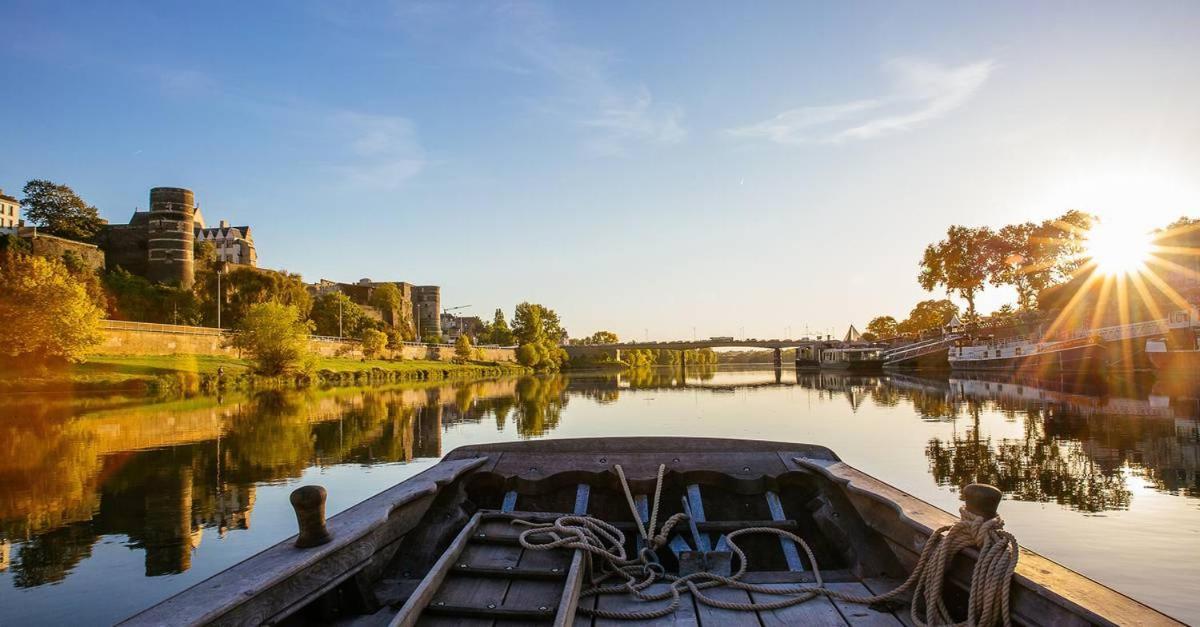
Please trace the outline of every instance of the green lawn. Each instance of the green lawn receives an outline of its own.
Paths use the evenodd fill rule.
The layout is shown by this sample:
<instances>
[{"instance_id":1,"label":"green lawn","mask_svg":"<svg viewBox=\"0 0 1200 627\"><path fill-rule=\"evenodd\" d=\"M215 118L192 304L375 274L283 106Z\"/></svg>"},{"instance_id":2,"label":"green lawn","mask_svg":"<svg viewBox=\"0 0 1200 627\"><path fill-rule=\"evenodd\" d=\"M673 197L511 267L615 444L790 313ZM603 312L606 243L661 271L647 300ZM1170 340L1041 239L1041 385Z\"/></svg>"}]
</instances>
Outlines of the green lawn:
<instances>
[{"instance_id":1,"label":"green lawn","mask_svg":"<svg viewBox=\"0 0 1200 627\"><path fill-rule=\"evenodd\" d=\"M96 355L89 358L86 363L74 366L74 371L80 375L111 373L119 373L129 375L154 375L181 372L201 374L216 374L218 367L223 367L226 375L236 375L248 370L250 365L247 361L230 357L193 355L174 355L158 356L152 355L134 356Z\"/></svg>"}]
</instances>

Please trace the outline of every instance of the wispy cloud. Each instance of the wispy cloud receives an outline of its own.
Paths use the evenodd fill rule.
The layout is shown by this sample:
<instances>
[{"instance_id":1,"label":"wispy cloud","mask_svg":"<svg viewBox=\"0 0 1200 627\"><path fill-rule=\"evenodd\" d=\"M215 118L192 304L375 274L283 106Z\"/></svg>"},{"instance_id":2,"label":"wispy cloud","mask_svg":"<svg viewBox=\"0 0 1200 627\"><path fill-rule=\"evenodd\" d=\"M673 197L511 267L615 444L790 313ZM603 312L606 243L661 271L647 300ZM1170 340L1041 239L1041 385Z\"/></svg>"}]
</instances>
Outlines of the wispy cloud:
<instances>
[{"instance_id":1,"label":"wispy cloud","mask_svg":"<svg viewBox=\"0 0 1200 627\"><path fill-rule=\"evenodd\" d=\"M677 107L666 107L656 106L648 90L643 88L634 96L610 100L592 117L581 121L582 125L599 131L586 142L590 150L599 154L620 154L628 141L646 141L664 144L678 143L686 137L686 131L682 125L682 110Z\"/></svg>"},{"instance_id":2,"label":"wispy cloud","mask_svg":"<svg viewBox=\"0 0 1200 627\"><path fill-rule=\"evenodd\" d=\"M656 98L648 86L619 76L620 58L613 50L579 43L543 2L516 1L497 4L460 5L447 3L402 3L396 8L395 17L410 39L437 48L452 40L455 45L445 51L477 67L510 75L512 80L537 90L537 97L530 97L534 110L581 132L583 145L592 152L618 155L634 145L670 145L687 138L682 108Z\"/></svg>"},{"instance_id":3,"label":"wispy cloud","mask_svg":"<svg viewBox=\"0 0 1200 627\"><path fill-rule=\"evenodd\" d=\"M343 158L336 168L351 185L382 189L395 189L422 171L426 164L425 154L417 139L412 122L404 117L360 113L347 111L335 114L332 119L337 135L345 139Z\"/></svg>"},{"instance_id":4,"label":"wispy cloud","mask_svg":"<svg viewBox=\"0 0 1200 627\"><path fill-rule=\"evenodd\" d=\"M509 66L526 67L554 78L559 85L562 100L556 105L566 110L566 115L589 134L584 143L589 149L602 154L619 154L631 143L675 144L686 138L682 108L657 102L646 85L625 83L613 77L614 56L611 52L566 41L556 20L541 4L512 2L500 11L506 27L500 42L516 54Z\"/></svg>"},{"instance_id":5,"label":"wispy cloud","mask_svg":"<svg viewBox=\"0 0 1200 627\"><path fill-rule=\"evenodd\" d=\"M955 67L950 67L915 58L895 58L884 63L883 69L892 81L892 91L880 97L830 105L800 107L786 111L768 120L726 131L729 136L752 139L762 139L783 144L863 140L911 130L946 115L966 104L986 82L997 65L992 60L986 60Z\"/></svg>"}]
</instances>

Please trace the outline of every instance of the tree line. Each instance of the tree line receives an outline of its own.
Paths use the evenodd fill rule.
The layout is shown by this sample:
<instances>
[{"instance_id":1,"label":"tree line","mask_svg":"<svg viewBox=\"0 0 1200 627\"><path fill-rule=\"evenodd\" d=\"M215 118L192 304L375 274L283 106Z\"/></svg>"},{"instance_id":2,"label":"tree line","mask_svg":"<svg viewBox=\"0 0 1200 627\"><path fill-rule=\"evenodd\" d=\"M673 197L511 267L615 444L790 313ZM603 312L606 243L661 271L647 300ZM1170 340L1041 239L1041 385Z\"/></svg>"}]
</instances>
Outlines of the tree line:
<instances>
[{"instance_id":1,"label":"tree line","mask_svg":"<svg viewBox=\"0 0 1200 627\"><path fill-rule=\"evenodd\" d=\"M594 353L577 357L572 363L573 367L592 367L607 364L620 364L632 368L643 368L652 366L697 365L712 365L718 362L717 353L711 349L707 348L697 350L647 349L628 349L617 347L612 351L598 351ZM569 345L592 345L619 344L620 340L616 333L602 329L586 337L569 339ZM616 354L616 350L620 350L620 360Z\"/></svg>"},{"instance_id":2,"label":"tree line","mask_svg":"<svg viewBox=\"0 0 1200 627\"><path fill-rule=\"evenodd\" d=\"M1087 240L1090 231L1099 220L1095 215L1080 210L1069 210L1060 216L1040 222L1027 221L998 228L954 225L948 228L945 238L926 247L919 264L918 282L926 291L943 288L948 296L957 296L967 304L963 312L949 299L922 301L916 305L906 320L897 320L891 316L879 316L871 320L865 328L869 339L885 339L901 335L914 335L943 326L960 312L967 324L980 320L975 297L988 286L1014 288L1017 303L1004 305L991 315L1005 317L1039 310L1045 304L1038 300L1046 289L1072 280L1088 265ZM1168 249L1175 247L1172 242L1195 229L1200 220L1183 217L1156 231L1159 244Z\"/></svg>"},{"instance_id":3,"label":"tree line","mask_svg":"<svg viewBox=\"0 0 1200 627\"><path fill-rule=\"evenodd\" d=\"M903 321L887 315L875 317L867 324L864 335L870 340L912 335L939 328L961 313L967 323L980 319L975 299L986 286L1012 287L1018 296L1016 306L1007 305L998 313L1005 314L1037 310L1039 293L1047 288L1069 280L1085 262L1086 235L1096 221L1096 216L1077 210L1069 210L1060 216L1040 222L1027 221L998 228L954 225L948 228L944 239L926 246L919 264L918 283L928 292L942 287L949 296L957 296L967 304L964 312L949 298L920 301Z\"/></svg>"}]
</instances>

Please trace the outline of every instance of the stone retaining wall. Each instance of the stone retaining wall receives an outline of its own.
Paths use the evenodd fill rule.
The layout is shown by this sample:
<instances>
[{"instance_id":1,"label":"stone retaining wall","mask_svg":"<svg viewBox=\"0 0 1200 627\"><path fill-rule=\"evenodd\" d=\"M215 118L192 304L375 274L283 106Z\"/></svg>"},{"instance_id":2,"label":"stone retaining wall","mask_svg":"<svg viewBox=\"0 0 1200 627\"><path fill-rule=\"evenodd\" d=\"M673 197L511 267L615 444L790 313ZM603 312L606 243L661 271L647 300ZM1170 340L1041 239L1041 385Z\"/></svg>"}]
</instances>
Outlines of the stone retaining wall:
<instances>
[{"instance_id":1,"label":"stone retaining wall","mask_svg":"<svg viewBox=\"0 0 1200 627\"><path fill-rule=\"evenodd\" d=\"M145 325L155 327L150 329L102 328L103 343L96 349L96 353L118 355L160 355L183 354L238 356L238 351L223 346L223 334L215 329L204 329L192 327L180 327L173 331L170 325ZM398 351L385 350L382 358L420 359L451 361L455 356L454 348L450 346L404 345ZM320 339L311 341L312 350L319 355L329 357L341 356L355 358L362 358L361 342ZM479 358L486 361L515 361L515 350L510 348L479 348Z\"/></svg>"}]
</instances>

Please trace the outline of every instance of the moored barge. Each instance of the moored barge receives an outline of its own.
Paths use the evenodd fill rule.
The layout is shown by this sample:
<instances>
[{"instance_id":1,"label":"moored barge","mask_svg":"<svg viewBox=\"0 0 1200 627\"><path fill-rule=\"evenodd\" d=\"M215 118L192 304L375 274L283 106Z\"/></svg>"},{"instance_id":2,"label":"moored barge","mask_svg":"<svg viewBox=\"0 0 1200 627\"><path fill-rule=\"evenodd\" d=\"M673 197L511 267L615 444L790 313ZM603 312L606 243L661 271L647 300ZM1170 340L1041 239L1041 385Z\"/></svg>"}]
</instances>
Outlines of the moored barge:
<instances>
[{"instance_id":1,"label":"moored barge","mask_svg":"<svg viewBox=\"0 0 1200 627\"><path fill-rule=\"evenodd\" d=\"M949 349L948 360L951 368L955 370L994 370L1044 375L1048 374L1067 373L1097 374L1103 371L1106 361L1106 352L1103 344L1099 339L1090 337L1056 342L1037 342L1021 340L998 343L986 343L962 345Z\"/></svg>"}]
</instances>

